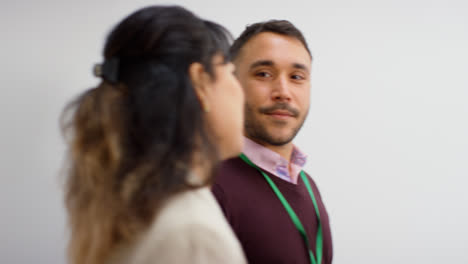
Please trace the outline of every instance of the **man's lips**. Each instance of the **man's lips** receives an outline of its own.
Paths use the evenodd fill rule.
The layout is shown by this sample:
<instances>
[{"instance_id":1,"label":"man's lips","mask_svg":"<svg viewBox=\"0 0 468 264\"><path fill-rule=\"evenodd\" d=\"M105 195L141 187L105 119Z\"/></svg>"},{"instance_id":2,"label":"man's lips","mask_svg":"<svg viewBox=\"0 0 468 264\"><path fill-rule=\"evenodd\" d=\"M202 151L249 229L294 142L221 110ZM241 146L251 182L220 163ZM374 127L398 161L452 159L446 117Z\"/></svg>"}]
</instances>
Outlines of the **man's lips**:
<instances>
[{"instance_id":1,"label":"man's lips","mask_svg":"<svg viewBox=\"0 0 468 264\"><path fill-rule=\"evenodd\" d=\"M276 110L274 111L273 111L266 113L268 115L277 118L284 119L292 117L294 117L294 116L291 112L283 110Z\"/></svg>"},{"instance_id":2,"label":"man's lips","mask_svg":"<svg viewBox=\"0 0 468 264\"><path fill-rule=\"evenodd\" d=\"M291 116L292 118L293 114L288 111L287 111L275 110L277 111L273 111L266 114L272 115L287 116Z\"/></svg>"}]
</instances>

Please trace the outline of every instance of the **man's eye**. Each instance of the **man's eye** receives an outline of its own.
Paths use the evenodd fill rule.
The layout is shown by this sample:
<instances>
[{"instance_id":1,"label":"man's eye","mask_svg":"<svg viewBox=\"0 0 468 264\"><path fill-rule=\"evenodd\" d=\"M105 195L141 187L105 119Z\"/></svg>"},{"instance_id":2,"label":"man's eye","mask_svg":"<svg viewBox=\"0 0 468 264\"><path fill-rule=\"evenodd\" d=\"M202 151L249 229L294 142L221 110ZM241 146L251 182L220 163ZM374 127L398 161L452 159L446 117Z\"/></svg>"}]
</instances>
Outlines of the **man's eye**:
<instances>
[{"instance_id":1,"label":"man's eye","mask_svg":"<svg viewBox=\"0 0 468 264\"><path fill-rule=\"evenodd\" d=\"M304 80L305 78L303 76L299 75L292 75L291 78L295 80Z\"/></svg>"},{"instance_id":2,"label":"man's eye","mask_svg":"<svg viewBox=\"0 0 468 264\"><path fill-rule=\"evenodd\" d=\"M261 77L271 77L271 74L270 74L266 72L260 72L256 73L256 76Z\"/></svg>"}]
</instances>

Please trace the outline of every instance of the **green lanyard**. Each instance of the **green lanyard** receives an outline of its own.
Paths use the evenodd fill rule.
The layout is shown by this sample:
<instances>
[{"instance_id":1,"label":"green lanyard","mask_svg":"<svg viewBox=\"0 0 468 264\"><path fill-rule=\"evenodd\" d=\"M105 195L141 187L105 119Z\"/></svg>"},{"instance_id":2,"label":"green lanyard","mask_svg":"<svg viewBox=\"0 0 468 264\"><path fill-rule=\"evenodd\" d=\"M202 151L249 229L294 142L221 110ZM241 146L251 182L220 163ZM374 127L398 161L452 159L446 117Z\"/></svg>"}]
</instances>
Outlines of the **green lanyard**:
<instances>
[{"instance_id":1,"label":"green lanyard","mask_svg":"<svg viewBox=\"0 0 468 264\"><path fill-rule=\"evenodd\" d=\"M310 249L310 245L304 228L300 220L294 211L280 191L275 184L268 175L251 161L247 157L243 152L240 156L241 159L251 166L258 170L264 177L286 210L297 229L301 235L306 244L309 251L310 260L312 264L321 264L323 251L323 241L322 228L320 219L320 215L317 203L311 187L306 175L302 170L300 173L301 177L311 197L314 206L318 221L318 227L316 239L316 250L317 258L315 258L313 253Z\"/></svg>"}]
</instances>

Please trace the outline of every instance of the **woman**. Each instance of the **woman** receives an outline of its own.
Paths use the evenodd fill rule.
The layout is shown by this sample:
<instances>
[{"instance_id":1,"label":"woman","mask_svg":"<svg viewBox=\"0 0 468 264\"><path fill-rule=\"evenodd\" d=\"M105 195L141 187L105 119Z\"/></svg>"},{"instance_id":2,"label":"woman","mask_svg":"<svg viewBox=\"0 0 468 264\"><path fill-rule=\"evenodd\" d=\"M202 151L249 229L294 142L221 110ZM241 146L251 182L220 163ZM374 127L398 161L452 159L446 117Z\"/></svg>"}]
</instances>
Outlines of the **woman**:
<instances>
[{"instance_id":1,"label":"woman","mask_svg":"<svg viewBox=\"0 0 468 264\"><path fill-rule=\"evenodd\" d=\"M68 117L64 129L69 138L70 160L66 191L66 202L71 230L69 256L71 264L131 263L246 263L241 247L225 220L209 189L216 161L237 155L242 149L243 94L239 84L233 75L233 65L228 61L229 33L220 25L201 19L181 7L154 6L142 9L124 19L109 33L104 50L104 63L95 68L95 74L103 79L97 87L85 92L67 108Z\"/></svg>"}]
</instances>

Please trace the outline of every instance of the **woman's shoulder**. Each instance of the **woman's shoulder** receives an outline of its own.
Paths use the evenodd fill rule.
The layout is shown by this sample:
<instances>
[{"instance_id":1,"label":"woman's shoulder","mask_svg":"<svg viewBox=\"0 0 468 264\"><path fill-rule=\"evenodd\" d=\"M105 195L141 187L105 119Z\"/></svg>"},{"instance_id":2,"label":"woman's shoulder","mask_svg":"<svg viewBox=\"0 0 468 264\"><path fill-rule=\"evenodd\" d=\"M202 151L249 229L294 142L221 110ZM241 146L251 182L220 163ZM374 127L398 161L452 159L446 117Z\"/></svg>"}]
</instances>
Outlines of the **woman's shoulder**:
<instances>
[{"instance_id":1,"label":"woman's shoulder","mask_svg":"<svg viewBox=\"0 0 468 264\"><path fill-rule=\"evenodd\" d=\"M206 225L211 226L215 223L222 222L224 221L222 212L213 195L208 187L204 187L202 188L183 192L171 198L161 209L151 227L152 232L157 232L170 229L172 228L179 229L189 226L197 225L202 226Z\"/></svg>"},{"instance_id":2,"label":"woman's shoulder","mask_svg":"<svg viewBox=\"0 0 468 264\"><path fill-rule=\"evenodd\" d=\"M160 212L149 229L141 238L134 252L134 259L131 263L184 263L188 262L193 263L245 263L245 259L239 243L224 217L212 194L208 188L199 189L179 194L169 201Z\"/></svg>"}]
</instances>

